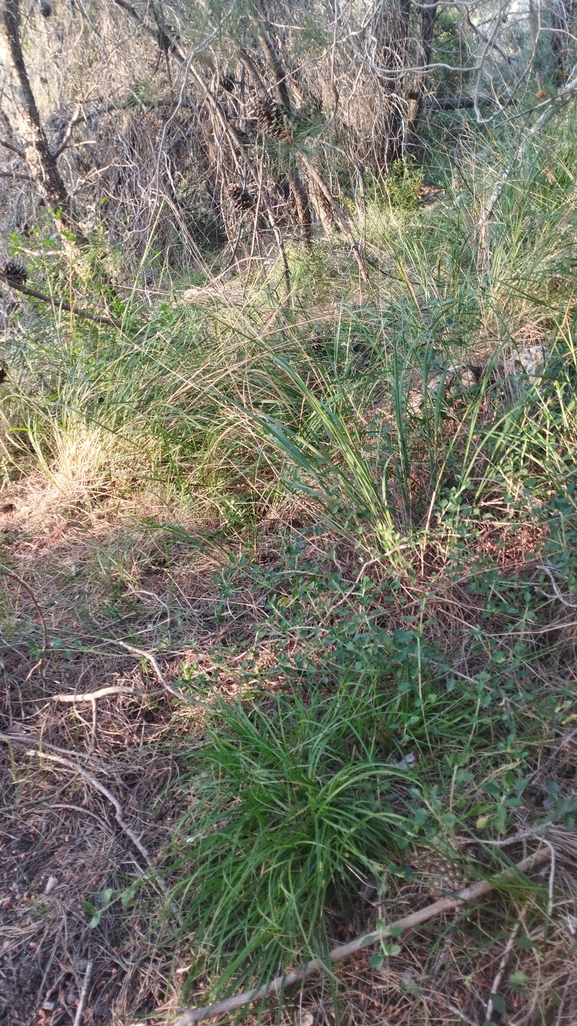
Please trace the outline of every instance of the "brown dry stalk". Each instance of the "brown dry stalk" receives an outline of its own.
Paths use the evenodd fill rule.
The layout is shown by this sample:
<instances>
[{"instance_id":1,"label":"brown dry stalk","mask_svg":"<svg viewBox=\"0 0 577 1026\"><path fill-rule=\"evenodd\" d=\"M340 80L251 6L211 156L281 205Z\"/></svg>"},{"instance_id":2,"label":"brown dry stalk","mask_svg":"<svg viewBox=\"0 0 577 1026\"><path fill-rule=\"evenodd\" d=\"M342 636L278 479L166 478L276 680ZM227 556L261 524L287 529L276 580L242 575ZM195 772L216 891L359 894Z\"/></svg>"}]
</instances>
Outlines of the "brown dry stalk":
<instances>
[{"instance_id":1,"label":"brown dry stalk","mask_svg":"<svg viewBox=\"0 0 577 1026\"><path fill-rule=\"evenodd\" d=\"M551 857L550 849L546 848L537 851L514 866L497 874L489 880L476 883L465 888L453 896L443 898L389 925L358 937L346 944L333 949L327 958L333 963L349 957L361 949L370 946L387 938L418 926L444 912L460 908L464 903L475 900L487 894L503 883L514 878L516 874L528 872ZM253 1002L283 991L287 987L304 979L313 972L322 971L326 966L326 961L316 957L308 962L301 968L277 977L270 983L208 1006L185 1010L172 1026L192 1026L197 1022L236 1010Z\"/></svg>"}]
</instances>

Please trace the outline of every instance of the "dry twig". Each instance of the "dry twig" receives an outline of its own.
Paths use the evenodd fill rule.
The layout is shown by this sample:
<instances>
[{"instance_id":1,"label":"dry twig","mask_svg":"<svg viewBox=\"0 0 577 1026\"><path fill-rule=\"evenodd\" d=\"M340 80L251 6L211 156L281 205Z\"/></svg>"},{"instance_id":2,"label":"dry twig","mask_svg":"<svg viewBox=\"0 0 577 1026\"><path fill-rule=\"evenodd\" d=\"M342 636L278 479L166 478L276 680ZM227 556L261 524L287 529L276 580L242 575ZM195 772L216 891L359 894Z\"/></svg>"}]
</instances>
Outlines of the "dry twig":
<instances>
[{"instance_id":1,"label":"dry twig","mask_svg":"<svg viewBox=\"0 0 577 1026\"><path fill-rule=\"evenodd\" d=\"M109 326L117 328L122 328L121 322L114 318L110 318L106 316L94 314L74 304L69 303L63 299L58 299L58 306L67 311L79 317ZM32 289L1 272L0 273L0 280L11 288L23 294L53 305L53 298L37 290Z\"/></svg>"},{"instance_id":2,"label":"dry twig","mask_svg":"<svg viewBox=\"0 0 577 1026\"><path fill-rule=\"evenodd\" d=\"M138 694L137 689L119 685L104 687L93 692L82 693L78 694L58 694L51 696L51 701L58 702L73 703L92 702L100 698L115 694Z\"/></svg>"},{"instance_id":3,"label":"dry twig","mask_svg":"<svg viewBox=\"0 0 577 1026\"><path fill-rule=\"evenodd\" d=\"M510 934L499 965L498 970L493 982L489 999L487 1004L485 1018L487 1022L491 1021L493 1010L493 997L498 993L503 974L507 964L521 925L524 913L524 909Z\"/></svg>"},{"instance_id":4,"label":"dry twig","mask_svg":"<svg viewBox=\"0 0 577 1026\"><path fill-rule=\"evenodd\" d=\"M119 801L97 778L71 760L36 749L30 749L26 754L35 755L42 759L51 761L63 766L77 773L81 776L105 797L112 805L115 811L115 817L119 826L142 856L148 867L152 867L153 863L150 854L134 832L124 820L123 811Z\"/></svg>"},{"instance_id":5,"label":"dry twig","mask_svg":"<svg viewBox=\"0 0 577 1026\"><path fill-rule=\"evenodd\" d=\"M5 732L0 734L0 740L5 741L11 745L13 744L29 746L35 744L44 749L67 756L89 760L95 764L100 772L110 776L110 770L107 769L99 758L87 752L78 752L53 745L43 739L38 738L30 734L22 733L17 733Z\"/></svg>"},{"instance_id":6,"label":"dry twig","mask_svg":"<svg viewBox=\"0 0 577 1026\"><path fill-rule=\"evenodd\" d=\"M552 568L546 565L540 564L536 564L535 569L544 571L548 576L550 580L556 597L561 604L572 609L577 609L577 603L572 603L565 599L561 593L553 574Z\"/></svg>"},{"instance_id":7,"label":"dry twig","mask_svg":"<svg viewBox=\"0 0 577 1026\"><path fill-rule=\"evenodd\" d=\"M157 660L152 652L138 648L120 640L111 641L112 644L117 644L128 651L143 658L149 662L152 667L157 678L163 688L180 701L188 704L192 704L188 698L167 682L163 675Z\"/></svg>"},{"instance_id":8,"label":"dry twig","mask_svg":"<svg viewBox=\"0 0 577 1026\"><path fill-rule=\"evenodd\" d=\"M93 967L93 960L89 960L86 966L85 974L81 993L74 1020L73 1026L80 1026L87 997L91 979Z\"/></svg>"}]
</instances>

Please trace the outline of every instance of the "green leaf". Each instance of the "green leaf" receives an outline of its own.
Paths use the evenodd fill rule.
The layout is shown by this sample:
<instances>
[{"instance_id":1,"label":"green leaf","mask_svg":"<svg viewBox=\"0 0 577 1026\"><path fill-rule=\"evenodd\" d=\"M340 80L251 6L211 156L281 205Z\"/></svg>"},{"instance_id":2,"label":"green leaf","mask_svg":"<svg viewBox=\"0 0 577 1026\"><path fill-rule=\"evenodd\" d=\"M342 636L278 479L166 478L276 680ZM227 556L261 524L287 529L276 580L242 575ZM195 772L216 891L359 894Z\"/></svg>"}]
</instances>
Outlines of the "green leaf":
<instances>
[{"instance_id":1,"label":"green leaf","mask_svg":"<svg viewBox=\"0 0 577 1026\"><path fill-rule=\"evenodd\" d=\"M99 924L104 910L99 910L93 915L88 924L88 928L92 929L96 928Z\"/></svg>"},{"instance_id":2,"label":"green leaf","mask_svg":"<svg viewBox=\"0 0 577 1026\"><path fill-rule=\"evenodd\" d=\"M380 952L373 955L369 958L369 965L378 969L382 969L384 962L384 955Z\"/></svg>"},{"instance_id":3,"label":"green leaf","mask_svg":"<svg viewBox=\"0 0 577 1026\"><path fill-rule=\"evenodd\" d=\"M133 900L138 888L138 882L134 882L130 887L123 891L120 895L120 900L123 908L127 908Z\"/></svg>"},{"instance_id":4,"label":"green leaf","mask_svg":"<svg viewBox=\"0 0 577 1026\"><path fill-rule=\"evenodd\" d=\"M494 1009L501 1015L507 1015L507 1007L506 1003L504 999L501 995L497 993L491 994L491 999Z\"/></svg>"},{"instance_id":5,"label":"green leaf","mask_svg":"<svg viewBox=\"0 0 577 1026\"><path fill-rule=\"evenodd\" d=\"M529 978L525 973L520 970L517 970L509 975L509 981L513 987L518 988L522 988L527 983Z\"/></svg>"},{"instance_id":6,"label":"green leaf","mask_svg":"<svg viewBox=\"0 0 577 1026\"><path fill-rule=\"evenodd\" d=\"M533 950L534 944L530 937L526 935L520 935L516 941L515 947L519 949L528 950Z\"/></svg>"},{"instance_id":7,"label":"green leaf","mask_svg":"<svg viewBox=\"0 0 577 1026\"><path fill-rule=\"evenodd\" d=\"M399 954L402 950L402 946L394 943L382 942L382 950L384 955L393 957Z\"/></svg>"},{"instance_id":8,"label":"green leaf","mask_svg":"<svg viewBox=\"0 0 577 1026\"><path fill-rule=\"evenodd\" d=\"M497 811L495 822L496 827L499 833L505 834L507 830L507 817L506 810L504 806L500 806Z\"/></svg>"},{"instance_id":9,"label":"green leaf","mask_svg":"<svg viewBox=\"0 0 577 1026\"><path fill-rule=\"evenodd\" d=\"M109 888L99 892L96 892L96 896L101 902L105 904L110 904L111 900L116 893L114 889Z\"/></svg>"}]
</instances>

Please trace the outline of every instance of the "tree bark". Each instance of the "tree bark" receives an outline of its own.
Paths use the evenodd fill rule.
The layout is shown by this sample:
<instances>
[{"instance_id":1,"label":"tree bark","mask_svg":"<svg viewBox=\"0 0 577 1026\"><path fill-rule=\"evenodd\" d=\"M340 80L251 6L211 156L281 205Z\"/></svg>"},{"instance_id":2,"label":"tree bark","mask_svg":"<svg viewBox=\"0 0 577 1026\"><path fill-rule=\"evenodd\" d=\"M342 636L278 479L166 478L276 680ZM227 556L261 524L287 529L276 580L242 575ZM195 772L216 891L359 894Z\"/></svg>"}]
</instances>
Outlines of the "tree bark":
<instances>
[{"instance_id":1,"label":"tree bark","mask_svg":"<svg viewBox=\"0 0 577 1026\"><path fill-rule=\"evenodd\" d=\"M264 20L264 15L262 20L259 24L259 36L275 79L278 96L288 118L292 115L292 108L285 69L271 37L268 24ZM312 226L310 210L310 203L307 189L299 173L297 163L289 157L288 176L299 222L305 243L310 246L312 242Z\"/></svg>"},{"instance_id":2,"label":"tree bark","mask_svg":"<svg viewBox=\"0 0 577 1026\"><path fill-rule=\"evenodd\" d=\"M404 69L407 65L407 53L409 41L409 18L410 0L402 0L398 3L382 3L375 23L374 34L377 45L376 55L380 64L389 72L380 79L384 97L381 155L380 162L385 170L390 170L393 162L403 156L406 146L405 119L405 102L403 96Z\"/></svg>"},{"instance_id":3,"label":"tree bark","mask_svg":"<svg viewBox=\"0 0 577 1026\"><path fill-rule=\"evenodd\" d=\"M569 21L572 13L573 5L573 0L553 0L552 4L551 37L551 54L553 75L556 85L563 85L566 81L567 77L570 49Z\"/></svg>"},{"instance_id":4,"label":"tree bark","mask_svg":"<svg viewBox=\"0 0 577 1026\"><path fill-rule=\"evenodd\" d=\"M438 7L436 0L432 2L425 2L421 10L421 52L420 59L421 69L415 76L409 98L406 127L408 145L414 145L424 98L427 70L431 58L434 28Z\"/></svg>"},{"instance_id":5,"label":"tree bark","mask_svg":"<svg viewBox=\"0 0 577 1026\"><path fill-rule=\"evenodd\" d=\"M56 158L50 150L30 83L23 55L20 34L20 19L19 0L3 0L0 23L4 39L2 49L6 50L9 85L4 98L5 113L15 135L22 143L22 152L34 185L62 225L72 229L70 197L57 165Z\"/></svg>"}]
</instances>

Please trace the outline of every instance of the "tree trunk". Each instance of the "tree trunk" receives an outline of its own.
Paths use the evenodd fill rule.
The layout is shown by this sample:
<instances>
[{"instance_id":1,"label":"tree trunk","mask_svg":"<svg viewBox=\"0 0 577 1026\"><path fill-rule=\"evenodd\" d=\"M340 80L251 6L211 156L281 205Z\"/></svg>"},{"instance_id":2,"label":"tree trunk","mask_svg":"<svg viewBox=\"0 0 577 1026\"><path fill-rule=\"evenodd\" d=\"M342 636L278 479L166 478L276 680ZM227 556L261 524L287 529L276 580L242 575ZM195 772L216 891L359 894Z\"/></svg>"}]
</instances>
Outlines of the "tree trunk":
<instances>
[{"instance_id":1,"label":"tree trunk","mask_svg":"<svg viewBox=\"0 0 577 1026\"><path fill-rule=\"evenodd\" d=\"M1 39L4 62L8 70L9 85L4 97L4 110L15 136L20 139L24 158L34 185L63 226L72 229L70 197L57 166L56 157L51 153L31 87L23 56L20 35L20 19L19 0L3 0L0 25L4 39Z\"/></svg>"},{"instance_id":2,"label":"tree trunk","mask_svg":"<svg viewBox=\"0 0 577 1026\"><path fill-rule=\"evenodd\" d=\"M259 25L259 34L261 43L274 76L277 91L281 104L285 109L287 118L291 117L292 109L285 68L273 42L269 29L264 16ZM303 238L307 246L312 244L312 224L310 210L310 203L307 189L299 173L297 161L289 158L288 175L291 189Z\"/></svg>"},{"instance_id":3,"label":"tree trunk","mask_svg":"<svg viewBox=\"0 0 577 1026\"><path fill-rule=\"evenodd\" d=\"M426 83L427 67L430 61L432 49L434 28L438 7L436 0L432 2L426 0L421 9L421 48L420 61L421 69L415 76L408 100L409 101L406 125L408 146L415 145L419 119L422 109Z\"/></svg>"},{"instance_id":4,"label":"tree trunk","mask_svg":"<svg viewBox=\"0 0 577 1026\"><path fill-rule=\"evenodd\" d=\"M553 75L556 85L563 85L567 79L570 50L570 42L569 23L573 6L573 0L552 0L552 17L551 26L552 30L551 41L551 54Z\"/></svg>"},{"instance_id":5,"label":"tree trunk","mask_svg":"<svg viewBox=\"0 0 577 1026\"><path fill-rule=\"evenodd\" d=\"M383 95L383 115L381 156L380 160L385 170L389 170L394 161L400 158L405 151L405 103L403 97L403 70L407 63L407 55L409 40L409 14L410 0L401 0L398 5L394 3L382 2L375 24L374 34L377 46L376 53L378 61L388 72L380 78Z\"/></svg>"}]
</instances>

